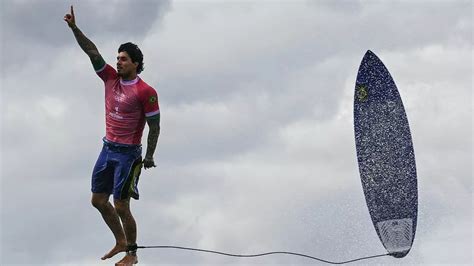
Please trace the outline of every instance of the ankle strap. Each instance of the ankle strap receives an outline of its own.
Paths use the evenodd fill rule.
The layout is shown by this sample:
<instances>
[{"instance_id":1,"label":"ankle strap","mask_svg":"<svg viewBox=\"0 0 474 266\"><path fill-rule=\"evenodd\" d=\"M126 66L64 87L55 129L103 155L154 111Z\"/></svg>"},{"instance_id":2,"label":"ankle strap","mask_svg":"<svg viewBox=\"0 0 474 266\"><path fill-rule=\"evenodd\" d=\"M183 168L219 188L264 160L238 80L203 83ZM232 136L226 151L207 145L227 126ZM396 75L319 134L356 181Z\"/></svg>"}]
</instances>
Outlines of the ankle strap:
<instances>
[{"instance_id":1,"label":"ankle strap","mask_svg":"<svg viewBox=\"0 0 474 266\"><path fill-rule=\"evenodd\" d=\"M132 255L136 255L137 249L138 247L136 243L134 244L127 245L127 251L126 251L127 253Z\"/></svg>"}]
</instances>

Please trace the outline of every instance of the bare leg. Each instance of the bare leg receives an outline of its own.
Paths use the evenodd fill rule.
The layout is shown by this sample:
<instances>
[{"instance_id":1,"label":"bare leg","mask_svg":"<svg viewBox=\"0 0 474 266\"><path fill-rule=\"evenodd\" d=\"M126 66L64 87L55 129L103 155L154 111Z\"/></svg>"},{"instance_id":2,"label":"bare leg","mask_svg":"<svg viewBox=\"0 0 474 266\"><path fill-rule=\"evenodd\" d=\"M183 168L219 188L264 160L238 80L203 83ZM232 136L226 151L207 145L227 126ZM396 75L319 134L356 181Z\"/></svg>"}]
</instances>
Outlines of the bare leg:
<instances>
[{"instance_id":1,"label":"bare leg","mask_svg":"<svg viewBox=\"0 0 474 266\"><path fill-rule=\"evenodd\" d=\"M98 209L102 216L105 222L108 226L112 232L116 240L116 245L106 254L100 259L104 260L112 257L118 253L126 251L126 247L127 243L126 237L118 215L115 209L109 201L109 195L102 193L93 193L91 202L94 207Z\"/></svg>"},{"instance_id":2,"label":"bare leg","mask_svg":"<svg viewBox=\"0 0 474 266\"><path fill-rule=\"evenodd\" d=\"M122 222L126 237L127 241L127 245L132 245L136 244L137 232L136 223L134 218L130 210L130 199L124 200L114 200L115 208ZM137 256L135 252L127 252L124 258L115 265L132 265L138 262Z\"/></svg>"},{"instance_id":3,"label":"bare leg","mask_svg":"<svg viewBox=\"0 0 474 266\"><path fill-rule=\"evenodd\" d=\"M130 201L131 200L128 199L124 200L114 200L114 203L116 211L122 222L125 233L126 238L129 245L136 244L137 232L136 223L134 218L130 210Z\"/></svg>"}]
</instances>

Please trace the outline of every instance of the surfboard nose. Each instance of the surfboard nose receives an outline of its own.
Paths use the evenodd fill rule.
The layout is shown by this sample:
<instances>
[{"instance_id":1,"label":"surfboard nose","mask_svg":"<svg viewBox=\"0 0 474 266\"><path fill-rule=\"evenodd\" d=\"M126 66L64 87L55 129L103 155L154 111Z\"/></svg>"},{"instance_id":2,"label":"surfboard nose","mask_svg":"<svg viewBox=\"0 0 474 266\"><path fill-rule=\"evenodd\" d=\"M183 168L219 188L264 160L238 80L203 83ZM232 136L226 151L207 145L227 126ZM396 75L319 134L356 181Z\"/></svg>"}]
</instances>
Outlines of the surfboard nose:
<instances>
[{"instance_id":1,"label":"surfboard nose","mask_svg":"<svg viewBox=\"0 0 474 266\"><path fill-rule=\"evenodd\" d=\"M364 60L366 61L379 60L375 53L370 50L367 50L367 51L364 56L363 58L363 62Z\"/></svg>"}]
</instances>

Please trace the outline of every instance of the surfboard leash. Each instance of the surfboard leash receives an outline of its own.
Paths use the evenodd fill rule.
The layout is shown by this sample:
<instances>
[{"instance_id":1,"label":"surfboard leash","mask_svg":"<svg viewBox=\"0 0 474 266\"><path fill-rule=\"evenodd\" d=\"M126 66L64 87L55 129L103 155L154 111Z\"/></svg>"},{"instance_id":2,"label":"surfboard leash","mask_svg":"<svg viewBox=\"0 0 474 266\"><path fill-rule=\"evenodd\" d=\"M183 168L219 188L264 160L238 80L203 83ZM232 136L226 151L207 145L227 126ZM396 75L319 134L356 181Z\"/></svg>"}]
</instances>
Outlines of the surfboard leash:
<instances>
[{"instance_id":1,"label":"surfboard leash","mask_svg":"<svg viewBox=\"0 0 474 266\"><path fill-rule=\"evenodd\" d=\"M248 258L258 257L270 255L282 254L286 255L297 256L306 258L329 264L334 264L336 265L349 263L358 261L363 260L371 259L379 257L387 256L391 255L389 253L385 254L376 255L363 257L346 261L339 262L335 262L326 260L308 255L304 254L291 252L282 251L278 251L256 254L234 254L223 252L211 250L194 248L175 246L161 245L163 246L137 246L137 249L175 249L192 251L199 252L211 253L221 255L233 257Z\"/></svg>"}]
</instances>

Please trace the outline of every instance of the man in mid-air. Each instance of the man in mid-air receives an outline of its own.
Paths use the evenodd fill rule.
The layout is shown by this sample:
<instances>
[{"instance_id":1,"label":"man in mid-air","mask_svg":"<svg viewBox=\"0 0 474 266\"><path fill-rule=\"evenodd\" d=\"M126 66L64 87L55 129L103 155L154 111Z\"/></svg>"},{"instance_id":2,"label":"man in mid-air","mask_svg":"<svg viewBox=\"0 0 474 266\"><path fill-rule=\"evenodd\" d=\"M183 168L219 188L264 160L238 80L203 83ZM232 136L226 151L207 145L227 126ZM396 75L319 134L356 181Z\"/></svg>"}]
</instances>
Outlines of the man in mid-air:
<instances>
[{"instance_id":1,"label":"man in mid-air","mask_svg":"<svg viewBox=\"0 0 474 266\"><path fill-rule=\"evenodd\" d=\"M70 14L66 14L64 18L74 35L80 47L88 55L97 74L103 80L105 87L106 135L103 139L104 145L93 170L92 179L92 205L99 210L104 220L114 235L116 242L115 246L106 254L102 258L102 260L108 259L121 252L126 252L126 256L115 265L132 265L138 263L136 240L137 236L136 223L130 211L130 198L138 199L138 180L142 166L147 169L155 166L153 155L155 151L160 131L160 113L157 94L155 90L144 82L138 75L143 69L143 56L138 46L132 43L126 43L121 45L118 50L116 70L105 62L95 45L80 31L76 24L73 7L71 6ZM141 155L141 140L145 123L149 126L146 155L143 161ZM108 201L111 194L113 195L113 205Z\"/></svg>"}]
</instances>

